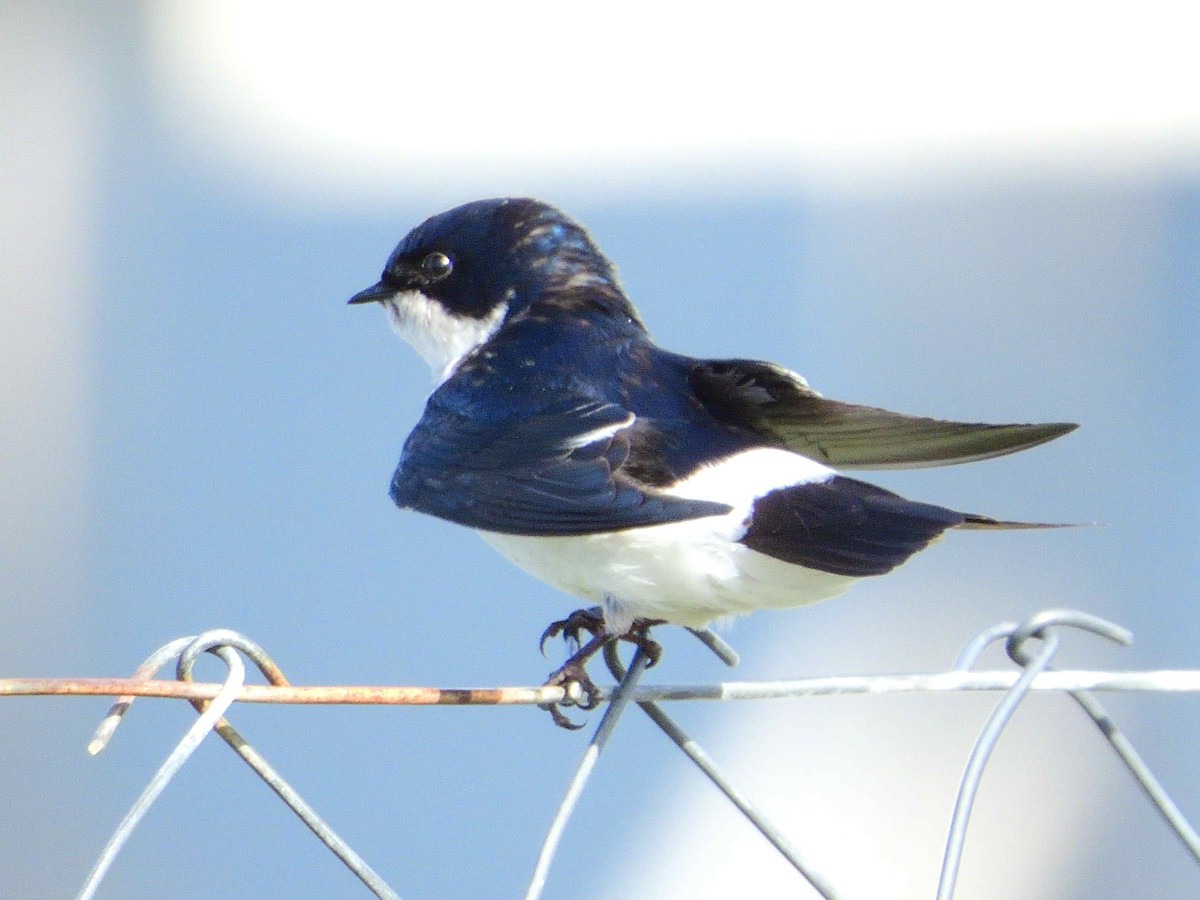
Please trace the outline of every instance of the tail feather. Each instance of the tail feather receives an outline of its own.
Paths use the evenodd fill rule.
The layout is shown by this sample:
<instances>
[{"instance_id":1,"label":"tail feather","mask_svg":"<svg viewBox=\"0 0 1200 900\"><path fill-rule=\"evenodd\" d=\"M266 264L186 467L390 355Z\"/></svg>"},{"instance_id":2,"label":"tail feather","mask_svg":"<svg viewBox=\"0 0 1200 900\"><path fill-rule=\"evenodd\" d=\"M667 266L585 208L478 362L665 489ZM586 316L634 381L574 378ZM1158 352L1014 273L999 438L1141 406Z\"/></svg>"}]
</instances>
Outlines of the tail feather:
<instances>
[{"instance_id":1,"label":"tail feather","mask_svg":"<svg viewBox=\"0 0 1200 900\"><path fill-rule=\"evenodd\" d=\"M989 530L1046 529L1084 527L1098 523L1037 523L1002 520L975 514L962 514L965 519L955 528L966 529Z\"/></svg>"}]
</instances>

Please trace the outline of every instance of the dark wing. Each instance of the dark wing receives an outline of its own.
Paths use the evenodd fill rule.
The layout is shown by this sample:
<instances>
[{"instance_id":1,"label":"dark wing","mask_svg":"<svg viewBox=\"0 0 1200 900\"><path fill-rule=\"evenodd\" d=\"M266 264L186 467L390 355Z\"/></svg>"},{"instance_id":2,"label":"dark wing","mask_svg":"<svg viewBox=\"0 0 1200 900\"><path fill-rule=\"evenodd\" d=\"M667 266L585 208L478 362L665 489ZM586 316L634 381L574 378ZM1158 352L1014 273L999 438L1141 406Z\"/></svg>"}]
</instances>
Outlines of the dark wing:
<instances>
[{"instance_id":1,"label":"dark wing","mask_svg":"<svg viewBox=\"0 0 1200 900\"><path fill-rule=\"evenodd\" d=\"M411 508L474 528L519 535L577 535L646 526L727 513L729 505L672 497L639 484L621 471L629 452L629 429L635 415L615 404L571 398L524 418L489 421L431 405L409 439L391 485L391 496L398 506Z\"/></svg>"},{"instance_id":2,"label":"dark wing","mask_svg":"<svg viewBox=\"0 0 1200 900\"><path fill-rule=\"evenodd\" d=\"M694 393L716 419L751 430L796 452L835 467L876 469L936 466L985 459L1033 447L1075 430L1076 424L1003 424L961 423L913 416L823 398L795 374L772 364L744 360L698 361L688 376Z\"/></svg>"},{"instance_id":3,"label":"dark wing","mask_svg":"<svg viewBox=\"0 0 1200 900\"><path fill-rule=\"evenodd\" d=\"M749 526L740 543L782 561L840 575L858 577L885 574L929 544L947 529L961 525L971 517L939 506L911 501L865 482L836 475L826 481L804 483L772 491L754 502Z\"/></svg>"},{"instance_id":4,"label":"dark wing","mask_svg":"<svg viewBox=\"0 0 1200 900\"><path fill-rule=\"evenodd\" d=\"M826 481L801 483L771 491L754 501L748 527L740 542L754 550L783 561L834 574L858 577L885 574L952 528L985 529L1035 529L1069 527L1065 525L1006 521L909 500L874 485L836 474Z\"/></svg>"}]
</instances>

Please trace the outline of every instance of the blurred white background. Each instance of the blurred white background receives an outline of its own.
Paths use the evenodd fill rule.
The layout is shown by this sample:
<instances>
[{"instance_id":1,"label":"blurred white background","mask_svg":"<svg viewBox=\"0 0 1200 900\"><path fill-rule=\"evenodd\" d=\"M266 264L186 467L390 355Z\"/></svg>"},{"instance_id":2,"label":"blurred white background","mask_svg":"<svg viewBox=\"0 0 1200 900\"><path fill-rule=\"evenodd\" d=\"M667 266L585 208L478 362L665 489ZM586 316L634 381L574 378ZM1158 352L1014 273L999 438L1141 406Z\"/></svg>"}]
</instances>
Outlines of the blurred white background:
<instances>
[{"instance_id":1,"label":"blurred white background","mask_svg":"<svg viewBox=\"0 0 1200 900\"><path fill-rule=\"evenodd\" d=\"M899 571L816 608L752 615L726 632L744 658L738 679L945 669L978 628L1054 605L1079 608L1125 623L1138 637L1128 651L1069 637L1063 665L1160 668L1200 666L1196 360L1200 345L1200 79L1189 4L1000 4L743 4L721 17L674 5L179 2L108 4L10 1L0 6L0 248L0 674L122 675L166 639L211 627L236 627L265 646L295 683L534 684L555 664L536 655L536 635L574 603L506 565L468 531L392 508L386 482L429 386L425 366L372 314L343 301L374 280L394 242L425 216L476 197L527 193L558 204L593 230L660 343L684 353L765 358L796 368L827 396L960 420L1082 422L1078 433L1028 453L962 468L876 475L872 480L920 499L1005 517L1104 523L1063 533L957 534ZM237 708L232 720L404 897L518 897L587 734L558 733L538 710ZM686 706L672 711L849 898L932 897L958 776L993 697L937 695ZM1196 894L1200 874L1069 700L1039 695L1022 708L987 770L960 879L961 898L1174 898ZM635 710L622 723L565 837L546 898L806 896L794 873ZM135 794L193 716L180 705L143 700L101 758L83 753L104 701L40 699L0 702L0 897L70 897ZM218 741L210 742L169 788L115 866L101 897L358 896L364 893ZM1106 700L1186 812L1200 814L1193 760L1199 720L1188 696ZM685 636L666 635L667 654L647 682L711 682L730 675Z\"/></svg>"}]
</instances>

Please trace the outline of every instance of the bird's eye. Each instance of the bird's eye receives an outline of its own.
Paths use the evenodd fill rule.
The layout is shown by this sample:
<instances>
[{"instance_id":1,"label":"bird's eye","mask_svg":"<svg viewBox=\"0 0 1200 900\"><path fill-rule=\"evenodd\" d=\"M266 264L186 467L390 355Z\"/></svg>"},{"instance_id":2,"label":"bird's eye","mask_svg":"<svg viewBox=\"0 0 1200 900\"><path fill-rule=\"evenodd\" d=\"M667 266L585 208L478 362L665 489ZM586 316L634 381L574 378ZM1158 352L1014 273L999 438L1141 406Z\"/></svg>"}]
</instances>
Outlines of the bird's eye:
<instances>
[{"instance_id":1,"label":"bird's eye","mask_svg":"<svg viewBox=\"0 0 1200 900\"><path fill-rule=\"evenodd\" d=\"M428 275L436 279L439 279L449 275L453 268L453 264L451 260L446 254L439 252L433 252L425 256L421 263L422 270Z\"/></svg>"}]
</instances>

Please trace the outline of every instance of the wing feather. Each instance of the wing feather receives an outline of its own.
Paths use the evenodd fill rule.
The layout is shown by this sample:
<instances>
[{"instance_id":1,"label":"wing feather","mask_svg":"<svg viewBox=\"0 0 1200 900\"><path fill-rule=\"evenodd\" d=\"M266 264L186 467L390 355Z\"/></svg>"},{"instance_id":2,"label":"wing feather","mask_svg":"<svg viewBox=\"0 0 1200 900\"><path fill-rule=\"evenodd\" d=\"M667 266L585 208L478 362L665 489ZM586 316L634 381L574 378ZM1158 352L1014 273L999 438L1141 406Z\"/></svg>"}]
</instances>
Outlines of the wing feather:
<instances>
[{"instance_id":1,"label":"wing feather","mask_svg":"<svg viewBox=\"0 0 1200 900\"><path fill-rule=\"evenodd\" d=\"M724 422L750 429L788 449L834 467L872 469L928 467L976 461L1028 449L1068 433L1078 426L1070 423L1024 424L962 423L901 414L877 408L829 400L812 390L800 376L775 365L747 360L701 361L690 372L689 381L696 396L714 417Z\"/></svg>"}]
</instances>

